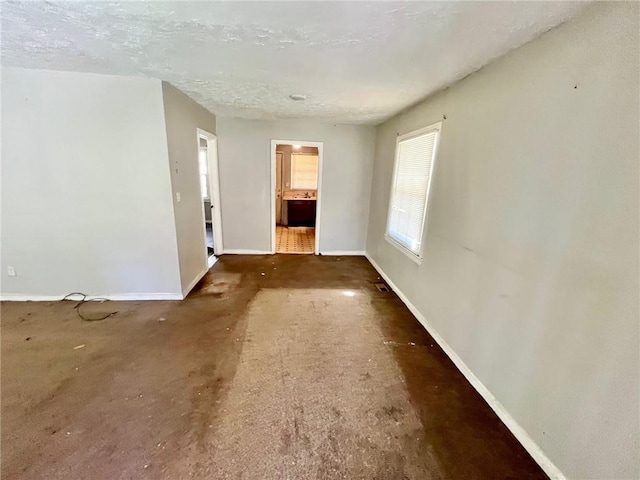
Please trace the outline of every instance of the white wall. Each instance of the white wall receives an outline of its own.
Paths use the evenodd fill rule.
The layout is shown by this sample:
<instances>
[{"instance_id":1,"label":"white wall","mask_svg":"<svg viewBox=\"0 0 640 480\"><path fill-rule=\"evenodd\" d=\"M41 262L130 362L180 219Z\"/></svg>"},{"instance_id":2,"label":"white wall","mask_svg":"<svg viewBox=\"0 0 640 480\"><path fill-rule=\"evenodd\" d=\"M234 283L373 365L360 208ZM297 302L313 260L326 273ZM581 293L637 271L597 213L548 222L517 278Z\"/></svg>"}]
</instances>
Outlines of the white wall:
<instances>
[{"instance_id":1,"label":"white wall","mask_svg":"<svg viewBox=\"0 0 640 480\"><path fill-rule=\"evenodd\" d=\"M205 233L203 203L200 190L197 127L214 134L216 129L216 119L214 115L168 83L162 81L162 88L168 147L173 201L179 258L181 286L183 293L187 293L196 281L207 271L207 255L205 243ZM180 193L180 202L177 201L177 193Z\"/></svg>"},{"instance_id":2,"label":"white wall","mask_svg":"<svg viewBox=\"0 0 640 480\"><path fill-rule=\"evenodd\" d=\"M600 3L589 5L581 16L510 54L477 73L378 127L367 251L370 256L560 470L571 479L637 478L640 474L639 363L638 175L639 145L639 3ZM383 239L396 136L441 120L445 116L429 207L424 263L419 267Z\"/></svg>"},{"instance_id":3,"label":"white wall","mask_svg":"<svg viewBox=\"0 0 640 480\"><path fill-rule=\"evenodd\" d=\"M307 121L260 121L224 118L219 118L217 123L219 144L223 233L225 250L247 250L267 252L271 250L271 195L270 190L271 140L292 140L324 142L320 231L320 251L324 253L349 251L356 252L364 250L368 217L374 138L374 128L365 126L325 124Z\"/></svg>"},{"instance_id":4,"label":"white wall","mask_svg":"<svg viewBox=\"0 0 640 480\"><path fill-rule=\"evenodd\" d=\"M133 297L156 296L180 297L180 289L165 132L160 81L104 75L2 68L2 253L1 289L3 298L33 298L64 295L75 290L94 295ZM16 268L17 277L7 277L7 266Z\"/></svg>"}]
</instances>

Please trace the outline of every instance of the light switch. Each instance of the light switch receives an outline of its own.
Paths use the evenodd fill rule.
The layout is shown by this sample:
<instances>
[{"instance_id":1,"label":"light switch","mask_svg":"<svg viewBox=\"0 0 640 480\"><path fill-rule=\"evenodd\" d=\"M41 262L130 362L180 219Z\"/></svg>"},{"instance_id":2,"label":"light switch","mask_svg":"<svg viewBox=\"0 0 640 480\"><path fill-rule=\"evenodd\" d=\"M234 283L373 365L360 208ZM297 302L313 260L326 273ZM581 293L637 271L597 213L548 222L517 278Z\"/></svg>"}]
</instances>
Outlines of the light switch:
<instances>
[{"instance_id":1,"label":"light switch","mask_svg":"<svg viewBox=\"0 0 640 480\"><path fill-rule=\"evenodd\" d=\"M16 275L16 272L14 268L15 267L9 266L8 265L7 270L8 276L13 277L17 276Z\"/></svg>"},{"instance_id":2,"label":"light switch","mask_svg":"<svg viewBox=\"0 0 640 480\"><path fill-rule=\"evenodd\" d=\"M181 201L181 196L180 192L176 192L176 199L177 203L180 203Z\"/></svg>"}]
</instances>

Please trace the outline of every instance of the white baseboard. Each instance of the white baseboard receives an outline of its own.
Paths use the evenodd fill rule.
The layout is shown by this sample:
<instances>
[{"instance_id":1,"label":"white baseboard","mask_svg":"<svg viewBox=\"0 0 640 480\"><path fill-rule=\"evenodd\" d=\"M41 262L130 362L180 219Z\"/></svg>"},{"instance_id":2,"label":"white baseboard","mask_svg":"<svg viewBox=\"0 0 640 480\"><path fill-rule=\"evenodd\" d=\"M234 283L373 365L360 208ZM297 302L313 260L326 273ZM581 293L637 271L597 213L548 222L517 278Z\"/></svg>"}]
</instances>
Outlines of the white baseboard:
<instances>
[{"instance_id":1,"label":"white baseboard","mask_svg":"<svg viewBox=\"0 0 640 480\"><path fill-rule=\"evenodd\" d=\"M323 251L319 253L324 256L365 256L365 252L363 251Z\"/></svg>"},{"instance_id":2,"label":"white baseboard","mask_svg":"<svg viewBox=\"0 0 640 480\"><path fill-rule=\"evenodd\" d=\"M426 319L397 287L368 253L364 253L367 259L380 275L439 345L449 357L464 376L485 400L511 432L549 477L553 480L567 480L559 468L552 462L537 444L509 413L505 408L479 379L475 375L456 353L428 322Z\"/></svg>"},{"instance_id":3,"label":"white baseboard","mask_svg":"<svg viewBox=\"0 0 640 480\"><path fill-rule=\"evenodd\" d=\"M115 294L93 295L88 295L86 300L99 299L105 299L113 301L136 301L159 300L182 300L183 296L179 293L129 293L127 294ZM65 295L40 295L18 294L0 294L0 301L14 301L19 302L31 301L35 302L52 301L60 301ZM80 296L72 297L73 300L80 300Z\"/></svg>"},{"instance_id":4,"label":"white baseboard","mask_svg":"<svg viewBox=\"0 0 640 480\"><path fill-rule=\"evenodd\" d=\"M239 249L235 250L231 249L225 249L222 253L222 255L226 254L243 255L269 255L274 254L270 251L254 250L245 250Z\"/></svg>"},{"instance_id":5,"label":"white baseboard","mask_svg":"<svg viewBox=\"0 0 640 480\"><path fill-rule=\"evenodd\" d=\"M226 254L245 255L271 255L275 253L270 251L254 250L229 250L225 249L222 253L222 255ZM326 256L365 256L365 251L323 251L319 254Z\"/></svg>"}]
</instances>

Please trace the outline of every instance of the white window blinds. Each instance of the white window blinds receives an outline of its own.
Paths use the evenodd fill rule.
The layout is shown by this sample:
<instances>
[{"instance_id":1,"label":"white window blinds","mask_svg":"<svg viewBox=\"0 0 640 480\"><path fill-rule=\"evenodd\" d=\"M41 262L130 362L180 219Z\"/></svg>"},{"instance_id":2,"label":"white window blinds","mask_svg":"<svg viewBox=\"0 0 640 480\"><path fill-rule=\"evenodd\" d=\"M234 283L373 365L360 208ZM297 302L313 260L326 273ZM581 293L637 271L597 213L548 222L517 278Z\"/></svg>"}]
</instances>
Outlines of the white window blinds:
<instances>
[{"instance_id":1,"label":"white window blinds","mask_svg":"<svg viewBox=\"0 0 640 480\"><path fill-rule=\"evenodd\" d=\"M293 153L291 156L291 189L298 190L317 190L318 176L318 155L300 154Z\"/></svg>"},{"instance_id":2,"label":"white window blinds","mask_svg":"<svg viewBox=\"0 0 640 480\"><path fill-rule=\"evenodd\" d=\"M387 227L387 239L406 250L418 259L421 255L421 243L426 214L427 202L432 170L440 132L440 124L438 124L397 138L395 168L393 178Z\"/></svg>"}]
</instances>

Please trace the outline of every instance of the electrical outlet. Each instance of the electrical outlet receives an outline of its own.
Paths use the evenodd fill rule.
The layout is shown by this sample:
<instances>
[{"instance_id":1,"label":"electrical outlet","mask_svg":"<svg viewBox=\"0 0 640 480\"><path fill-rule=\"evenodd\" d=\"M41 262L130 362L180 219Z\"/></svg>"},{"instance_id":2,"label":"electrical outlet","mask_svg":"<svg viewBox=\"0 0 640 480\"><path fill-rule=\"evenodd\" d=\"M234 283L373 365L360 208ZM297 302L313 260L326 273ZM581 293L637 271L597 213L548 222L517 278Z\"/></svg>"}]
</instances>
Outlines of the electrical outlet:
<instances>
[{"instance_id":1,"label":"electrical outlet","mask_svg":"<svg viewBox=\"0 0 640 480\"><path fill-rule=\"evenodd\" d=\"M181 196L180 192L176 192L176 199L177 203L180 203L181 201Z\"/></svg>"},{"instance_id":2,"label":"electrical outlet","mask_svg":"<svg viewBox=\"0 0 640 480\"><path fill-rule=\"evenodd\" d=\"M8 265L7 270L8 276L13 277L17 276L16 272L14 268L15 267L9 266Z\"/></svg>"}]
</instances>

